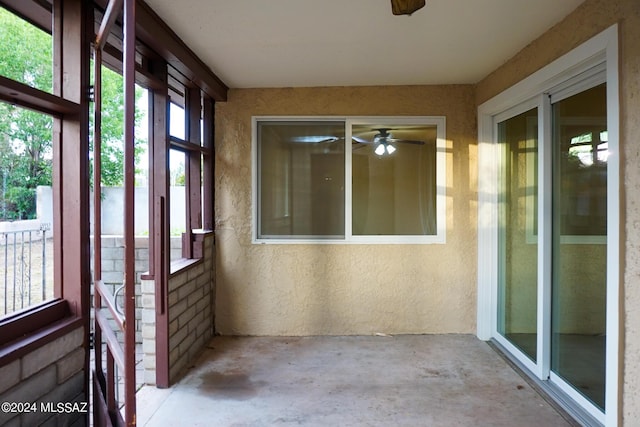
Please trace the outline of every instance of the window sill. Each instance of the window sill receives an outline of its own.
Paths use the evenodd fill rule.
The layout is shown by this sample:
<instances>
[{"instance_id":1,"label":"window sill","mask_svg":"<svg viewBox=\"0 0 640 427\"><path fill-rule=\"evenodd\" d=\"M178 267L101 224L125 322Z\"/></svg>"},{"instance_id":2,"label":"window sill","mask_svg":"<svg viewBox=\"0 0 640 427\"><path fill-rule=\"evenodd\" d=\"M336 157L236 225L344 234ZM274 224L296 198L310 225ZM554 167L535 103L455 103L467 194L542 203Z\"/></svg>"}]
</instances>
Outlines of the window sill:
<instances>
[{"instance_id":1,"label":"window sill","mask_svg":"<svg viewBox=\"0 0 640 427\"><path fill-rule=\"evenodd\" d=\"M216 234L211 230L205 230L199 229L192 231L192 238L193 258L184 258L172 261L170 267L170 277L181 273L202 262L204 255L204 241L207 237Z\"/></svg>"},{"instance_id":2,"label":"window sill","mask_svg":"<svg viewBox=\"0 0 640 427\"><path fill-rule=\"evenodd\" d=\"M197 259L191 259L183 258L171 262L170 268L170 272L169 276L170 278L176 275L180 274L201 263L203 258Z\"/></svg>"},{"instance_id":3,"label":"window sill","mask_svg":"<svg viewBox=\"0 0 640 427\"><path fill-rule=\"evenodd\" d=\"M438 234L430 235L396 235L360 236L353 236L337 239L336 238L286 237L254 238L252 244L262 245L269 244L317 244L350 245L399 244L405 245L414 244L419 245L446 244L446 239L445 230L439 230Z\"/></svg>"},{"instance_id":4,"label":"window sill","mask_svg":"<svg viewBox=\"0 0 640 427\"><path fill-rule=\"evenodd\" d=\"M3 366L56 339L83 325L83 319L71 315L67 300L57 299L11 315L0 321L0 366Z\"/></svg>"}]
</instances>

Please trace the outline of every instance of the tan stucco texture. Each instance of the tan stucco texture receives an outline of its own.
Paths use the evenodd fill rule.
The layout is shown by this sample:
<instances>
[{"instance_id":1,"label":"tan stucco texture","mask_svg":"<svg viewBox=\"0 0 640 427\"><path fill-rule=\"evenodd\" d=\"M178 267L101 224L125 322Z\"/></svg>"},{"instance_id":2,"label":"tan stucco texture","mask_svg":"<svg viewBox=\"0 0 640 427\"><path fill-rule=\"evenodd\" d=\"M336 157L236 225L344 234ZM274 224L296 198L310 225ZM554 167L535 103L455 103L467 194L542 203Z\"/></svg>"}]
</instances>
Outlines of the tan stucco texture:
<instances>
[{"instance_id":1,"label":"tan stucco texture","mask_svg":"<svg viewBox=\"0 0 640 427\"><path fill-rule=\"evenodd\" d=\"M395 87L247 89L230 91L228 102L216 106L216 195L217 271L216 328L223 334L258 335L297 335L397 333L473 333L475 329L476 289L476 145L475 102L473 86ZM446 116L447 163L447 227L445 244L402 245L356 244L252 244L251 117L261 115L356 116Z\"/></svg>"},{"instance_id":2,"label":"tan stucco texture","mask_svg":"<svg viewBox=\"0 0 640 427\"><path fill-rule=\"evenodd\" d=\"M477 209L476 107L617 22L619 28L621 201L620 294L621 425L632 426L640 419L640 245L640 89L640 0L587 0L572 13L475 86L300 88L230 90L228 102L216 106L216 191L217 269L216 327L223 334L258 335L287 335L401 333L468 333L476 331ZM447 162L447 216L446 243L429 245L295 245L268 245L252 244L251 118L255 115L363 116L400 116L405 115L446 116Z\"/></svg>"}]
</instances>

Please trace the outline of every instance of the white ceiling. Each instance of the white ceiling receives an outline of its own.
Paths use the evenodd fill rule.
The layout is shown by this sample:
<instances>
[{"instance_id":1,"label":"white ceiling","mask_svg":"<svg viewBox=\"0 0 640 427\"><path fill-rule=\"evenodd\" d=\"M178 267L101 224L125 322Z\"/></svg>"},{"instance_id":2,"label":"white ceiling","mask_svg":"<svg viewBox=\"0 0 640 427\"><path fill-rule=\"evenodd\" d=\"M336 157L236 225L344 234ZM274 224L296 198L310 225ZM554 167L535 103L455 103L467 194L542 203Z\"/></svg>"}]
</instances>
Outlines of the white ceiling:
<instances>
[{"instance_id":1,"label":"white ceiling","mask_svg":"<svg viewBox=\"0 0 640 427\"><path fill-rule=\"evenodd\" d=\"M393 16L390 0L145 0L192 50L231 88L264 87L393 85L476 83L576 8L584 0L427 0L427 6L410 16Z\"/></svg>"}]
</instances>

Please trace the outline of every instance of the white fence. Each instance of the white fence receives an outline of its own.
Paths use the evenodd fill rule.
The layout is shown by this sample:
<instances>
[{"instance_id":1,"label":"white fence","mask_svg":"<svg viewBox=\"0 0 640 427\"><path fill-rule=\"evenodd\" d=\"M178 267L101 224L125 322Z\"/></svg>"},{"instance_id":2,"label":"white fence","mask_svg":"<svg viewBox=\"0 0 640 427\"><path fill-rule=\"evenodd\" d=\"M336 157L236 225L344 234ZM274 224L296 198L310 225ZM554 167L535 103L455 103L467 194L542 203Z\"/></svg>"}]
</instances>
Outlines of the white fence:
<instances>
[{"instance_id":1,"label":"white fence","mask_svg":"<svg viewBox=\"0 0 640 427\"><path fill-rule=\"evenodd\" d=\"M124 187L102 187L102 235L123 235L124 221ZM170 229L173 235L185 231L186 220L185 186L171 186L170 191ZM135 226L135 235L148 235L149 229L149 217L148 212L149 196L147 187L136 187L134 212ZM53 224L53 205L52 188L47 186L38 186L37 191L37 199L36 204L38 223L46 223ZM93 218L93 192L90 197L90 206L91 218ZM93 226L90 232L93 233Z\"/></svg>"},{"instance_id":2,"label":"white fence","mask_svg":"<svg viewBox=\"0 0 640 427\"><path fill-rule=\"evenodd\" d=\"M53 200L51 187L41 186L37 188L37 219L8 222L0 222L0 317L7 314L53 297ZM123 275L124 241L122 237L124 225L124 189L120 187L107 187L102 189L102 278L105 284L114 290L121 285ZM134 213L136 237L135 258L137 307L136 314L136 340L140 343L140 278L143 272L148 271L148 189L141 187L135 190L135 209ZM171 259L181 258L181 239L178 234L183 232L186 224L185 187L170 187L171 207ZM91 195L90 212L93 216L93 195Z\"/></svg>"}]
</instances>

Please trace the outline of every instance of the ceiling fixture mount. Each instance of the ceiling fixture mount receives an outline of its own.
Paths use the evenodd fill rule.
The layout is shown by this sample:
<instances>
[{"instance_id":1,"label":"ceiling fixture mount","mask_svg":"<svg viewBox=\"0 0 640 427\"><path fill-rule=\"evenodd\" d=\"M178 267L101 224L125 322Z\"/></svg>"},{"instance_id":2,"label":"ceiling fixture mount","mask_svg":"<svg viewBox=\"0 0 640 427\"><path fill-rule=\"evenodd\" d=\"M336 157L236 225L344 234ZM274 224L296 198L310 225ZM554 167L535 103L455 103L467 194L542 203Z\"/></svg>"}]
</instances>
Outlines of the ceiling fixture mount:
<instances>
[{"instance_id":1,"label":"ceiling fixture mount","mask_svg":"<svg viewBox=\"0 0 640 427\"><path fill-rule=\"evenodd\" d=\"M425 0L391 0L392 10L393 15L411 15L411 14L425 6Z\"/></svg>"},{"instance_id":2,"label":"ceiling fixture mount","mask_svg":"<svg viewBox=\"0 0 640 427\"><path fill-rule=\"evenodd\" d=\"M379 156L386 154L391 154L396 151L396 148L390 143L391 135L388 131L388 129L377 129L378 133L374 138L374 143L376 146L374 152Z\"/></svg>"}]
</instances>

